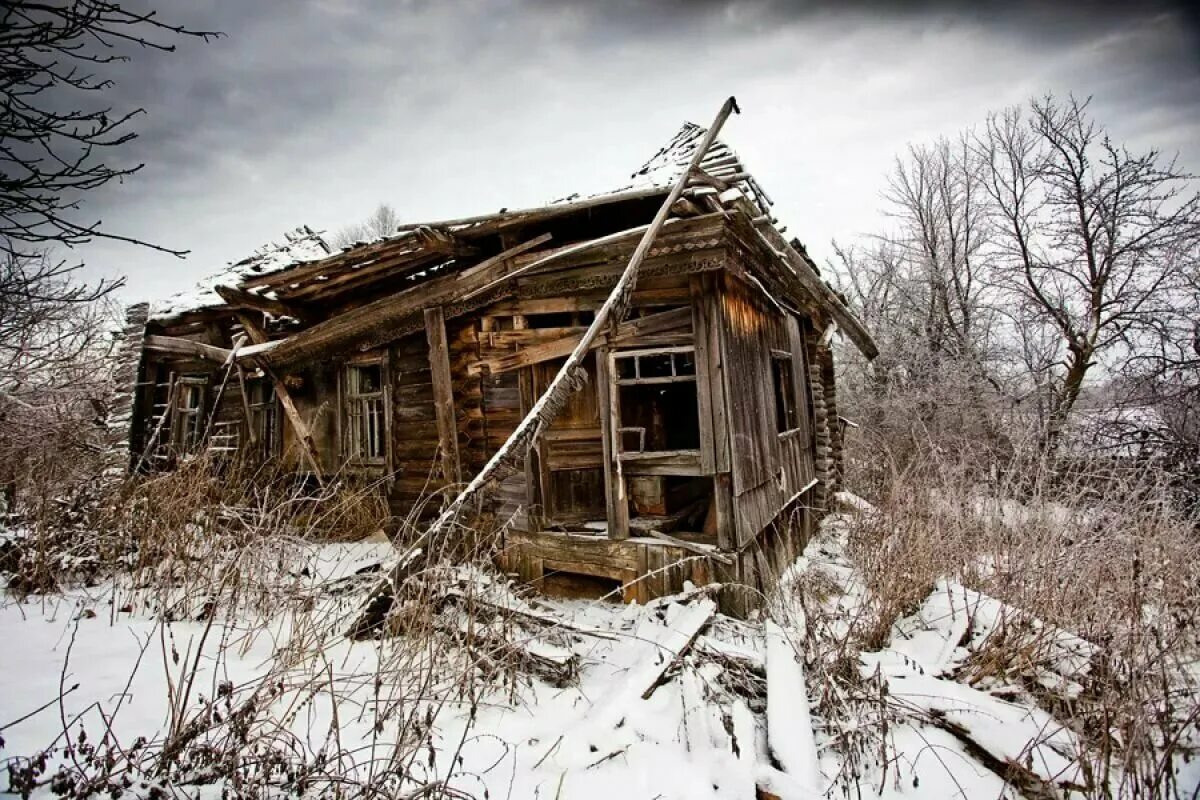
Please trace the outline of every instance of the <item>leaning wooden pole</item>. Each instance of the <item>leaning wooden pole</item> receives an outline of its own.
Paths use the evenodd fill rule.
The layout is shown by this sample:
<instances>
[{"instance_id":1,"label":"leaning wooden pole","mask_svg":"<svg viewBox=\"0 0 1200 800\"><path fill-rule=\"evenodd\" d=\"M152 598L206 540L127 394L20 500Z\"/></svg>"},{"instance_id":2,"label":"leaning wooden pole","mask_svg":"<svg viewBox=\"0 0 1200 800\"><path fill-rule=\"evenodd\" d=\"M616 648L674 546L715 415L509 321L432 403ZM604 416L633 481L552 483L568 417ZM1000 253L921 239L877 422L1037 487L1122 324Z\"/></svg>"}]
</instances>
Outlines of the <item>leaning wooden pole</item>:
<instances>
[{"instance_id":1,"label":"leaning wooden pole","mask_svg":"<svg viewBox=\"0 0 1200 800\"><path fill-rule=\"evenodd\" d=\"M419 550L455 526L467 510L481 508L487 493L515 470L549 424L557 417L572 393L586 384L586 375L581 365L598 336L610 325L621 321L628 309L641 265L692 175L697 170L723 125L732 113L740 112L734 97L729 97L699 144L687 168L676 182L639 242L620 278L591 324L552 381L511 435L477 474L388 572L372 591L362 617L348 633L353 636L364 634L382 619L398 586L409 572Z\"/></svg>"}]
</instances>

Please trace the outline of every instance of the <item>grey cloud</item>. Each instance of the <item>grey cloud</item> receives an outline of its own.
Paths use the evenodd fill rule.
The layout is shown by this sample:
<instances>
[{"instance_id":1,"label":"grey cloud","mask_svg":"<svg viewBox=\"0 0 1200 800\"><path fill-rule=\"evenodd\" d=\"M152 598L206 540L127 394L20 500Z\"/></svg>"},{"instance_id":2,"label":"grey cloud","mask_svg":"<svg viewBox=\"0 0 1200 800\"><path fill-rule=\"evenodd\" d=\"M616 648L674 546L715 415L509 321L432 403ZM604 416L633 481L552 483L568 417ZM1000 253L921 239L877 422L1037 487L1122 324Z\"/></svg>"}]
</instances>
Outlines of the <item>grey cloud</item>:
<instances>
[{"instance_id":1,"label":"grey cloud","mask_svg":"<svg viewBox=\"0 0 1200 800\"><path fill-rule=\"evenodd\" d=\"M85 214L103 216L109 226L196 251L184 266L151 254L102 246L90 252L95 263L134 272L134 285L159 292L211 270L302 221L317 226L348 222L381 200L393 201L406 217L433 218L536 202L588 187L587 180L625 176L686 118L703 123L727 93L738 94L747 110L729 136L813 246L848 228L868 229L882 171L907 141L977 123L987 109L1045 90L1095 93L1104 120L1151 143L1181 148L1200 131L1200 68L1185 8L1171 3L963 4L945 1L836 3L831 0L661 0L471 0L395 3L382 0L196 0L188 3L158 3L164 17L228 34L214 43L183 41L175 54L134 51L131 63L114 68L113 106L148 110L134 125L141 137L120 154L148 167L125 186L91 197Z\"/></svg>"}]
</instances>

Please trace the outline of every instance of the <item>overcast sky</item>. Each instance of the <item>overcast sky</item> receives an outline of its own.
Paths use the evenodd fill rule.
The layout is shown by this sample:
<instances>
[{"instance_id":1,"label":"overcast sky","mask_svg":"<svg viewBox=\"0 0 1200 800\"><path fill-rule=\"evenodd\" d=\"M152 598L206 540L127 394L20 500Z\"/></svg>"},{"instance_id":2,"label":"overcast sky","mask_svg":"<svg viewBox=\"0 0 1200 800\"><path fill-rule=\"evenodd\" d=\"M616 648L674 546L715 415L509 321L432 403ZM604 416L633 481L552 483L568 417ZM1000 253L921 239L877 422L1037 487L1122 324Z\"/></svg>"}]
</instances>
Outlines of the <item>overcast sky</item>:
<instances>
[{"instance_id":1,"label":"overcast sky","mask_svg":"<svg viewBox=\"0 0 1200 800\"><path fill-rule=\"evenodd\" d=\"M736 94L743 111L722 133L776 201L776 212L819 260L829 256L831 238L847 242L879 228L883 180L893 158L907 146L981 122L988 112L1048 91L1092 96L1095 115L1126 143L1179 153L1182 165L1200 173L1200 39L1196 17L1171 3L838 3L831 0L709 0L435 1L331 0L162 0L161 16L227 34L216 42L183 41L175 54L140 53L114 73L113 105L147 109L122 157L147 164L135 177L91 197L82 216L101 219L109 230L192 251L186 260L118 244L98 243L82 251L92 274L127 274L129 299L166 296L300 224L331 230L364 217L380 202L391 203L406 221L430 220L538 204L556 197L617 186L688 119L706 126L726 96Z\"/></svg>"}]
</instances>

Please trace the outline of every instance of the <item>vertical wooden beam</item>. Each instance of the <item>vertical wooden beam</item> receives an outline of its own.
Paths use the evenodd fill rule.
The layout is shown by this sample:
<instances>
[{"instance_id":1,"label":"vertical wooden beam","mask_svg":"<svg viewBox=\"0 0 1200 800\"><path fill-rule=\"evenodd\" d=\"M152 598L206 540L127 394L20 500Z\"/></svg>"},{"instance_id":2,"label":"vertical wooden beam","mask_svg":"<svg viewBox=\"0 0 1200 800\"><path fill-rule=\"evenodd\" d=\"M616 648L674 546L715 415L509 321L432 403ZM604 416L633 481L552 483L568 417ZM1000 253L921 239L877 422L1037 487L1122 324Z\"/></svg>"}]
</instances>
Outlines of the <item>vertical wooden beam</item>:
<instances>
[{"instance_id":1,"label":"vertical wooden beam","mask_svg":"<svg viewBox=\"0 0 1200 800\"><path fill-rule=\"evenodd\" d=\"M309 462L313 474L319 485L324 486L319 456L310 429L301 416L287 388L279 377L268 367L264 365L263 369L274 385L275 391L286 416L292 425L301 443L301 451ZM253 344L265 344L269 339L265 332L254 320L244 313L238 313L238 318Z\"/></svg>"},{"instance_id":2,"label":"vertical wooden beam","mask_svg":"<svg viewBox=\"0 0 1200 800\"><path fill-rule=\"evenodd\" d=\"M545 465L545 452L540 438L530 447L525 455L523 466L528 510L529 526L531 530L541 530L548 522L550 498L548 492L549 478ZM531 365L518 370L518 387L520 392L522 417L528 414L536 402L540 391L537 381L537 365ZM528 330L528 320L524 314L512 314L511 321L513 330Z\"/></svg>"},{"instance_id":3,"label":"vertical wooden beam","mask_svg":"<svg viewBox=\"0 0 1200 800\"><path fill-rule=\"evenodd\" d=\"M705 379L708 393L708 405L711 416L713 459L713 502L715 506L718 548L729 550L734 549L736 537L731 474L732 464L728 410L727 405L722 328L724 323L721 308L722 285L717 276L706 273L695 277L692 282L695 334L697 345L698 379L701 347L706 361Z\"/></svg>"},{"instance_id":4,"label":"vertical wooden beam","mask_svg":"<svg viewBox=\"0 0 1200 800\"><path fill-rule=\"evenodd\" d=\"M607 407L608 411L609 429L608 441L611 458L607 463L611 469L611 481L606 482L606 505L610 513L608 521L608 538L621 540L628 539L630 534L629 521L629 501L627 485L619 455L621 450L619 437L620 417L620 402L619 387L615 379L614 364L611 353L606 353L606 374L604 384L608 395L601 398L602 408ZM615 333L615 328L610 334Z\"/></svg>"},{"instance_id":5,"label":"vertical wooden beam","mask_svg":"<svg viewBox=\"0 0 1200 800\"><path fill-rule=\"evenodd\" d=\"M613 380L610 350L607 346L601 346L596 352L597 375L596 388L601 427L602 452L608 534L610 538L628 538L628 507L625 498L624 480L618 469L617 455L619 448L616 433L617 422L616 409L613 399L616 394L616 386Z\"/></svg>"},{"instance_id":6,"label":"vertical wooden beam","mask_svg":"<svg viewBox=\"0 0 1200 800\"><path fill-rule=\"evenodd\" d=\"M689 281L695 353L695 362L699 425L701 467L705 475L712 475L716 473L715 452L715 439L713 423L708 332L710 327L708 302L705 296L702 275L692 275Z\"/></svg>"},{"instance_id":7,"label":"vertical wooden beam","mask_svg":"<svg viewBox=\"0 0 1200 800\"><path fill-rule=\"evenodd\" d=\"M462 479L458 443L458 438L447 337L442 306L435 306L424 310L425 328L429 346L429 358L431 370L433 395L441 458L441 473L446 482L461 483Z\"/></svg>"}]
</instances>

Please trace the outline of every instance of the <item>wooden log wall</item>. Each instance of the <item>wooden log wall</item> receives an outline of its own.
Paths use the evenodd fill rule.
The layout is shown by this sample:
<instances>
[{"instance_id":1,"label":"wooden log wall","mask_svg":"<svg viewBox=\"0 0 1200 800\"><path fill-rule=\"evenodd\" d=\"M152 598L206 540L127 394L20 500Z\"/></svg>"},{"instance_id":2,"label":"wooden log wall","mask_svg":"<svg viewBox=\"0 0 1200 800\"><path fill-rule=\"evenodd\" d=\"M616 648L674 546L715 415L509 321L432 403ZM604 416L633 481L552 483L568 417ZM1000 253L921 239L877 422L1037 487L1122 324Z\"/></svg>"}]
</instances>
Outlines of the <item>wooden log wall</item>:
<instances>
[{"instance_id":1,"label":"wooden log wall","mask_svg":"<svg viewBox=\"0 0 1200 800\"><path fill-rule=\"evenodd\" d=\"M389 504L393 515L403 519L415 512L414 522L432 517L441 507L437 501L424 502L429 496L442 489L445 483L438 469L439 440L428 343L422 331L395 341L390 348L390 375L392 386L392 411L391 444L395 477L389 495ZM451 347L451 359L455 358Z\"/></svg>"},{"instance_id":2,"label":"wooden log wall","mask_svg":"<svg viewBox=\"0 0 1200 800\"><path fill-rule=\"evenodd\" d=\"M106 425L107 459L110 465L108 469L113 474L123 474L132 467L131 457L136 457L140 436L135 435L138 430L141 417L137 402L139 377L142 371L142 345L150 306L146 303L137 303L127 308L116 356L116 367L114 371L114 390L110 399Z\"/></svg>"},{"instance_id":3,"label":"wooden log wall","mask_svg":"<svg viewBox=\"0 0 1200 800\"><path fill-rule=\"evenodd\" d=\"M812 505L819 514L824 512L828 507L832 474L832 452L830 430L830 417L826 404L825 376L822 368L820 350L826 349L818 343L819 332L810 329L805 335L809 365L809 375L814 433L814 476L819 482L812 492Z\"/></svg>"},{"instance_id":4,"label":"wooden log wall","mask_svg":"<svg viewBox=\"0 0 1200 800\"><path fill-rule=\"evenodd\" d=\"M735 521L738 578L747 585L764 591L783 567L801 551L813 524L809 507L815 496L811 483L818 474L817 463L828 465L813 448L828 441L823 389L819 390L821 404L810 404L808 397L819 392L810 385L814 374L819 378L822 372L814 362L812 372L802 329L809 327L809 320L801 320L774 304L761 288L726 274L721 281L721 342L727 406L727 424L733 456L733 506ZM792 389L797 408L796 429L781 433L778 429L773 358L784 353L790 354Z\"/></svg>"},{"instance_id":5,"label":"wooden log wall","mask_svg":"<svg viewBox=\"0 0 1200 800\"><path fill-rule=\"evenodd\" d=\"M837 492L843 488L844 468L844 433L840 422L836 392L836 379L832 349L827 346L818 349L829 441L829 458L830 462L828 467L830 492Z\"/></svg>"},{"instance_id":6,"label":"wooden log wall","mask_svg":"<svg viewBox=\"0 0 1200 800\"><path fill-rule=\"evenodd\" d=\"M142 351L136 386L136 413L130 415L131 434L130 439L131 465L136 466L145 453L143 468L169 466L174 456L171 446L175 420L166 407L172 381L185 377L201 377L205 379L203 423L207 438L201 447L217 454L234 454L245 437L245 419L241 389L235 370L231 372L225 365L193 356L147 350ZM213 321L189 320L156 332L179 340L217 348L229 348L229 332ZM143 317L142 330L148 332L155 324ZM135 323L127 326L126 335L133 340ZM164 412L169 414L166 423L160 426ZM157 429L159 437L151 442Z\"/></svg>"}]
</instances>

